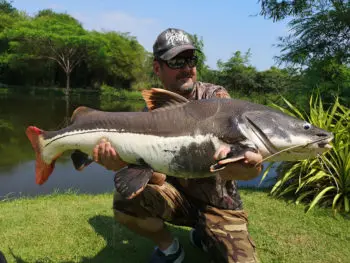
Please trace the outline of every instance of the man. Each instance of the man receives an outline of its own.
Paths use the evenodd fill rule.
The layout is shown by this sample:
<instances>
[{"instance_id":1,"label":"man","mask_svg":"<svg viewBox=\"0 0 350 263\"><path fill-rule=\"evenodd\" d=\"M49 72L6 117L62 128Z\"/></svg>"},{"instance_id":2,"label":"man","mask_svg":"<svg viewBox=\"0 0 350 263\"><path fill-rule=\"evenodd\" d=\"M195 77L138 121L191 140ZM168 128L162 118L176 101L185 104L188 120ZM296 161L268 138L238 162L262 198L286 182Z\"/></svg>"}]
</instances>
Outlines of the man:
<instances>
[{"instance_id":1,"label":"man","mask_svg":"<svg viewBox=\"0 0 350 263\"><path fill-rule=\"evenodd\" d=\"M116 192L114 196L113 208L115 217L117 221L136 233L152 240L157 246L149 262L156 263L182 262L184 258L184 250L177 238L172 236L164 223L165 221L173 224L189 226L193 228L190 234L190 239L193 245L208 252L213 262L256 262L255 251L255 246L249 235L247 228L247 216L242 207L242 202L237 191L237 184L234 180L240 179L247 180L258 176L262 166L257 167L253 166L261 160L261 155L247 152L244 162L229 165L215 177L200 179L179 179L155 173L151 181L142 192L132 199L125 200ZM229 95L223 87L196 81L196 67L197 59L195 55L196 49L187 33L180 29L169 28L158 36L153 47L154 60L153 67L155 73L159 78L166 89L179 94L191 100L206 99L216 97L228 99ZM103 141L94 148L94 160L105 166L107 169L118 170L127 164L118 158L117 149L113 149L109 142ZM226 155L224 150L222 155L213 157L219 159Z\"/></svg>"}]
</instances>

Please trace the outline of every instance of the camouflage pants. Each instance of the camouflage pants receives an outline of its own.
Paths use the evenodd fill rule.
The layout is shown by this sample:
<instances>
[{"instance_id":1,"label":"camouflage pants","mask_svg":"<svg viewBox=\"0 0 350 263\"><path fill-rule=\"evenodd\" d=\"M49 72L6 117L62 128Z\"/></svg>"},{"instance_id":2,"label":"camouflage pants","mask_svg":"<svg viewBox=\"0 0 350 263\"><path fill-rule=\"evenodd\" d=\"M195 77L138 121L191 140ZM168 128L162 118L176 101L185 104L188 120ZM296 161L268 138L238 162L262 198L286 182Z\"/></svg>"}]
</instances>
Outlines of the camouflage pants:
<instances>
[{"instance_id":1,"label":"camouflage pants","mask_svg":"<svg viewBox=\"0 0 350 263\"><path fill-rule=\"evenodd\" d=\"M118 193L114 194L113 208L118 211L140 218L151 217L156 217L172 224L194 227L205 245L213 262L219 263L224 262L234 263L253 262L258 262L256 257L255 246L248 232L247 226L248 222L246 213L244 211L224 210L208 206L199 208L168 182L161 186L148 184L142 193L130 200L122 199Z\"/></svg>"}]
</instances>

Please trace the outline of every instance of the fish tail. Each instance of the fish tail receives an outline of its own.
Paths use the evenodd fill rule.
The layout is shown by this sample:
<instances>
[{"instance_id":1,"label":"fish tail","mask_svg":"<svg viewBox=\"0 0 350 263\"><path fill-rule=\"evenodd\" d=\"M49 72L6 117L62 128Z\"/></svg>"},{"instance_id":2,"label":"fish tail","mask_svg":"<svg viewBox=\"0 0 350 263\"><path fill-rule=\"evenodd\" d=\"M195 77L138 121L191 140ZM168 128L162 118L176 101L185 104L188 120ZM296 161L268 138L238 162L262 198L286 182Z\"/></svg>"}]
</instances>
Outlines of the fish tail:
<instances>
[{"instance_id":1,"label":"fish tail","mask_svg":"<svg viewBox=\"0 0 350 263\"><path fill-rule=\"evenodd\" d=\"M40 185L47 181L48 177L50 176L53 171L55 166L55 162L57 159L61 154L57 156L48 164L44 161L42 157L43 145L43 135L44 131L34 126L29 126L26 130L26 134L31 143L33 149L34 149L36 156L36 170L35 168L36 176L36 183Z\"/></svg>"}]
</instances>

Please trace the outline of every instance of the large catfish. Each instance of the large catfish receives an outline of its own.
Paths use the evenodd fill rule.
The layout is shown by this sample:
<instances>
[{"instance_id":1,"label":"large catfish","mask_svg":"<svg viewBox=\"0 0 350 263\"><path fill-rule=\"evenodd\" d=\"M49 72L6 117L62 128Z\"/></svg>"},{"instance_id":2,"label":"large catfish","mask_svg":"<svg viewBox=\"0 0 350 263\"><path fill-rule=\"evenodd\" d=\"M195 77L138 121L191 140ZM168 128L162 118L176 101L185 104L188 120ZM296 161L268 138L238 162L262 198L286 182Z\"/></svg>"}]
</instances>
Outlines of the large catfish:
<instances>
[{"instance_id":1,"label":"large catfish","mask_svg":"<svg viewBox=\"0 0 350 263\"><path fill-rule=\"evenodd\" d=\"M54 131L45 131L33 126L27 128L26 133L36 153L36 182L41 185L47 180L54 168L55 160L64 152L68 150L79 150L87 155L91 155L94 147L103 138L110 142L117 150L122 160L130 165L118 171L115 177L116 189L126 197L130 197L145 186L152 175L153 171L164 173L170 176L188 178L198 178L214 176L217 171L224 168L227 163L234 162L242 159L245 151L249 150L261 153L264 158L270 161L290 161L306 159L320 154L330 148L330 143L333 138L332 134L303 121L266 106L236 99L214 99L190 101L175 93L161 89L152 89L141 92L150 112L105 112L83 107L77 108L72 115L70 125L60 130ZM213 157L223 147L229 148L230 152L221 160L215 161Z\"/></svg>"}]
</instances>

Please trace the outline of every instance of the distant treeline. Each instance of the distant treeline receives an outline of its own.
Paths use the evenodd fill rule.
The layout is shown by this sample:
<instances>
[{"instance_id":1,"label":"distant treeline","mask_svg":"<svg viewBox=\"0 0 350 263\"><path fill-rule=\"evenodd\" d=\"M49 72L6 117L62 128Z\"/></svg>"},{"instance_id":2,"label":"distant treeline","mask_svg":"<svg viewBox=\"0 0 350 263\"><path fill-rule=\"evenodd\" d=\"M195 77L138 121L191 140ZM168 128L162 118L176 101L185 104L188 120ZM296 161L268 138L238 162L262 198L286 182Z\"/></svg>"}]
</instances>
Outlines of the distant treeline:
<instances>
[{"instance_id":1,"label":"distant treeline","mask_svg":"<svg viewBox=\"0 0 350 263\"><path fill-rule=\"evenodd\" d=\"M41 10L33 18L13 8L10 3L0 0L0 82L4 84L22 86L65 87L94 89L104 83L111 86L129 88L134 81L147 81L151 56L135 38L127 33L87 31L82 26L79 21L67 14L61 13L56 13L51 10Z\"/></svg>"},{"instance_id":2,"label":"distant treeline","mask_svg":"<svg viewBox=\"0 0 350 263\"><path fill-rule=\"evenodd\" d=\"M152 54L146 51L136 38L127 33L111 31L103 32L85 30L77 19L65 13L57 13L49 9L41 10L34 16L30 16L12 6L11 2L0 0L0 83L11 86L62 87L68 89L99 89L103 84L120 89L135 90L160 85L152 72ZM322 49L324 45L336 45L337 39L331 39L326 43L319 43L319 32L310 33L310 31L323 29L333 37L349 31L348 15L339 24L344 28L325 26L333 13L350 15L348 1L337 1L348 3L342 8L335 9L330 6L322 11L326 16L318 16L317 9L310 15L309 24L295 17L293 27L299 33L280 40L281 55L277 60L287 66L282 69L275 67L260 72L250 64L251 53L249 48L244 52L234 51L232 57L225 61L218 61L216 71L205 65L206 60L205 55L200 53L200 62L198 66L199 80L210 82L225 86L232 93L243 96L263 96L267 98L271 95L282 95L297 103L307 102L309 96L315 89L319 90L325 101L332 101L334 96L339 95L344 104L350 105L350 75L348 46L344 45L342 52L328 54ZM262 15L277 20L285 17L276 17L273 1L260 1L262 5ZM198 48L203 49L204 41L194 34L193 38ZM309 45L305 44L300 33L308 32ZM317 50L313 50L312 40L319 45Z\"/></svg>"}]
</instances>

